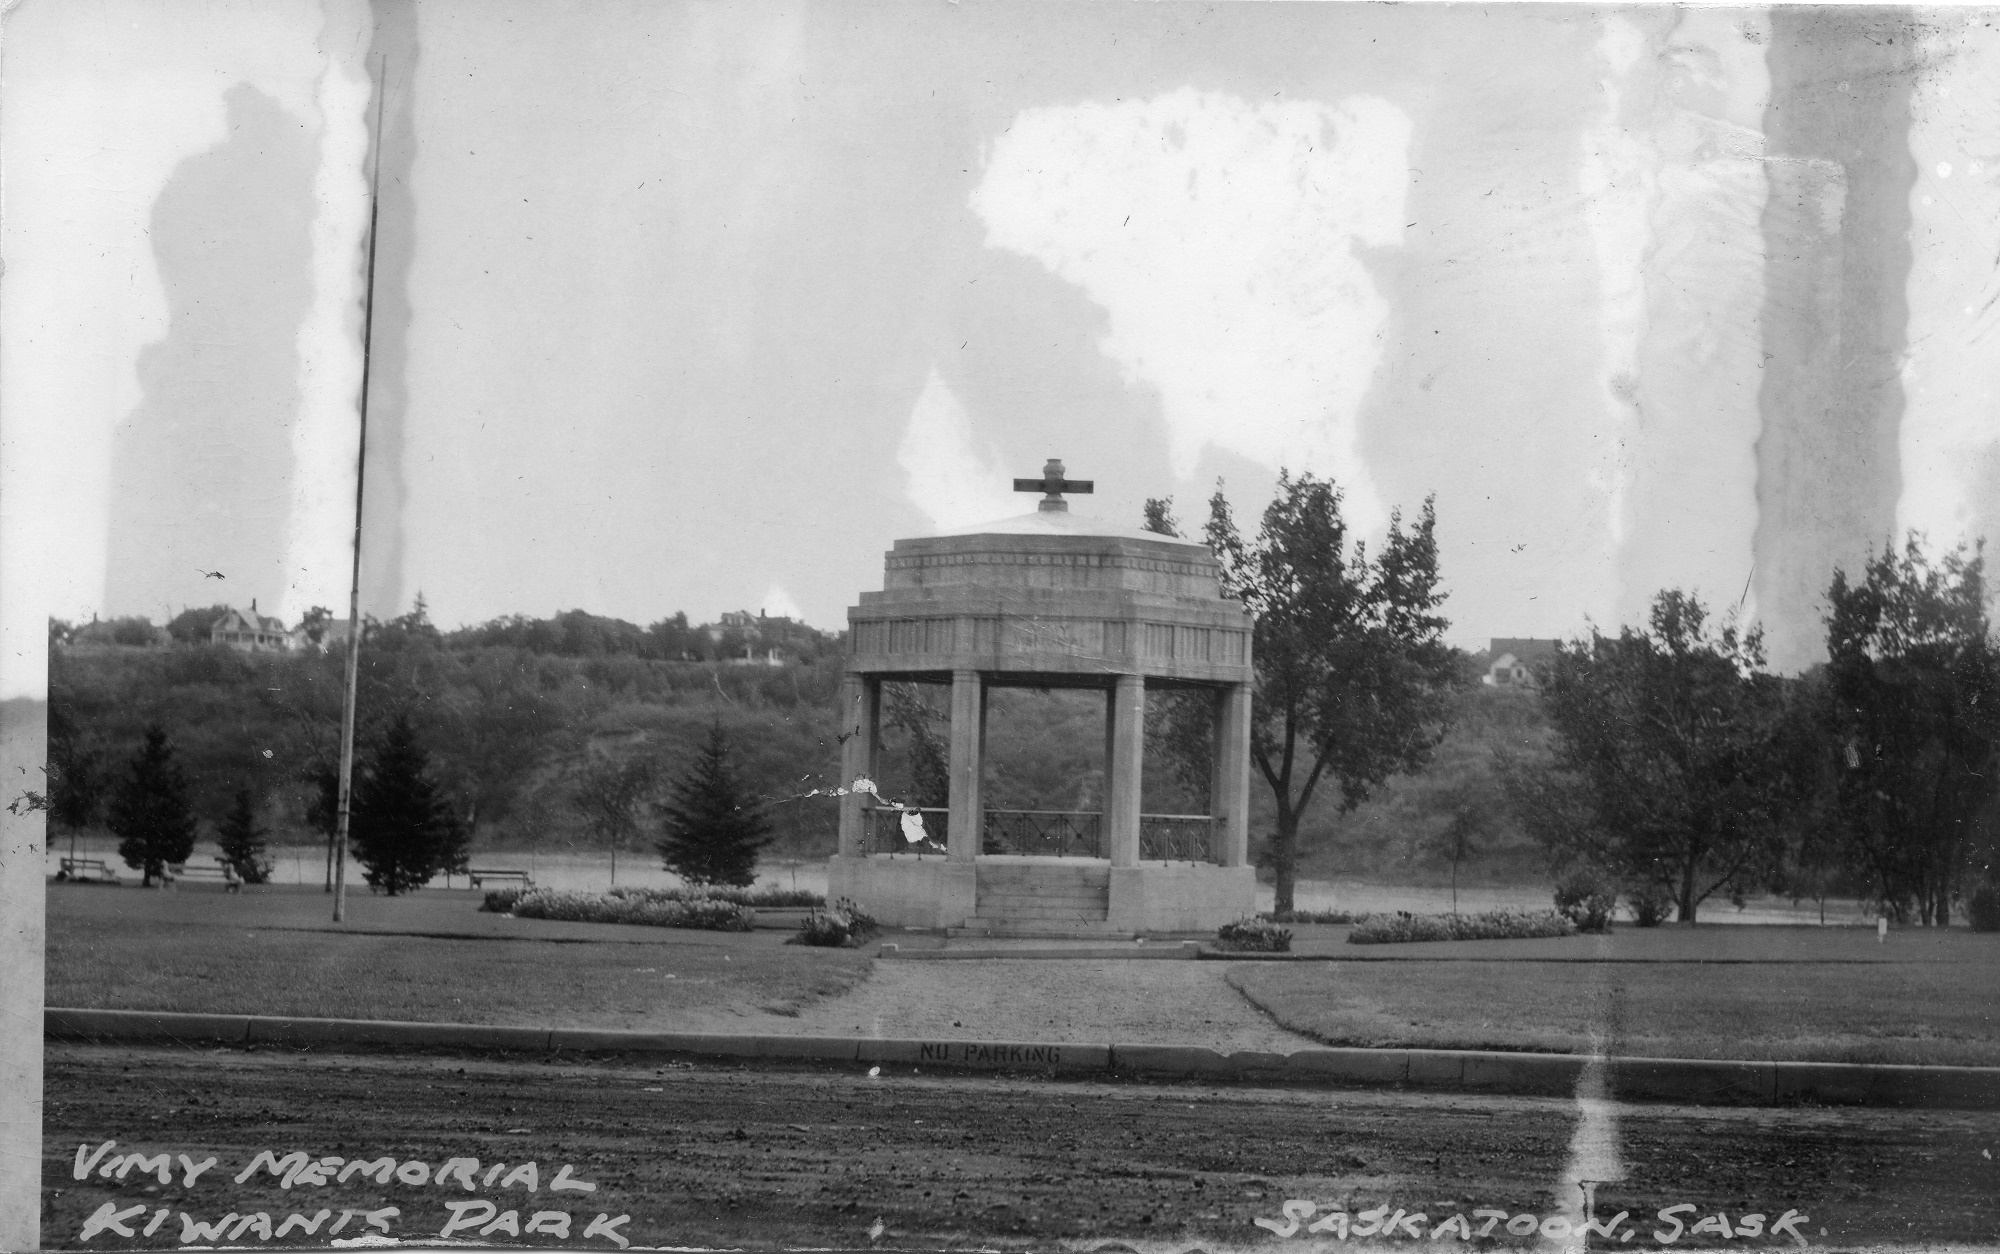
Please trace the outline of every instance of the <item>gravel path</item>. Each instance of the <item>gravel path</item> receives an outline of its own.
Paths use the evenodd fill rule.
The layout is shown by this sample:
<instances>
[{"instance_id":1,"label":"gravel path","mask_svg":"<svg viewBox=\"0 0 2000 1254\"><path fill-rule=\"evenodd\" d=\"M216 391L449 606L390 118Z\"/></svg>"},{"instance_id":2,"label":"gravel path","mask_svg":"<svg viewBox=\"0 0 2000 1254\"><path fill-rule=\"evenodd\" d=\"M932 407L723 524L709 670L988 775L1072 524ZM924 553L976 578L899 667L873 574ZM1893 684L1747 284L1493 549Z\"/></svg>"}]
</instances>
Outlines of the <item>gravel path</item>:
<instances>
[{"instance_id":1,"label":"gravel path","mask_svg":"<svg viewBox=\"0 0 2000 1254\"><path fill-rule=\"evenodd\" d=\"M1231 964L1172 960L1007 959L930 961L888 959L876 962L872 976L843 996L806 1009L797 1018L749 1010L704 1024L706 1030L870 1037L972 1036L1020 1041L1151 1043L1202 1046L1222 1051L1271 1050L1283 1052L1316 1046L1317 1041L1281 1028L1226 982Z\"/></svg>"}]
</instances>

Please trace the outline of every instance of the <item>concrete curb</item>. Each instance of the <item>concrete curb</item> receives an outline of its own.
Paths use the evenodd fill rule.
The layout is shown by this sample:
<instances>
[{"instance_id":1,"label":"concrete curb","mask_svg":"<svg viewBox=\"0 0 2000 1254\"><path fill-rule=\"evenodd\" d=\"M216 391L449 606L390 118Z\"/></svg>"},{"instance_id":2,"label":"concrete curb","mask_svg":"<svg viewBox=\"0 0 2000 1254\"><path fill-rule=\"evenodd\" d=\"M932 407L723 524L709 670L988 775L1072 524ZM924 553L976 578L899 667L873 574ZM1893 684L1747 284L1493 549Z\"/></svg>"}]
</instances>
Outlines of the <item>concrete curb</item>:
<instances>
[{"instance_id":1,"label":"concrete curb","mask_svg":"<svg viewBox=\"0 0 2000 1254\"><path fill-rule=\"evenodd\" d=\"M1127 943L1117 946L1100 945L1021 947L969 947L958 949L927 949L905 950L895 943L882 944L878 957L887 959L916 960L1026 959L1189 960L1201 957L1198 940L1197 941L1166 942L1147 947Z\"/></svg>"},{"instance_id":2,"label":"concrete curb","mask_svg":"<svg viewBox=\"0 0 2000 1254\"><path fill-rule=\"evenodd\" d=\"M1314 1048L1285 1053L1246 1051L1224 1054L1203 1047L1052 1042L1034 1043L655 1032L51 1008L44 1012L48 1039L304 1046L382 1045L415 1048L464 1048L535 1052L613 1052L1071 1074L1089 1074L1297 1085L1399 1086L1516 1095L1571 1096L1593 1068L1606 1097L1711 1105L1779 1105L1793 1102L2000 1111L2000 1068L1580 1056L1559 1054L1414 1049Z\"/></svg>"}]
</instances>

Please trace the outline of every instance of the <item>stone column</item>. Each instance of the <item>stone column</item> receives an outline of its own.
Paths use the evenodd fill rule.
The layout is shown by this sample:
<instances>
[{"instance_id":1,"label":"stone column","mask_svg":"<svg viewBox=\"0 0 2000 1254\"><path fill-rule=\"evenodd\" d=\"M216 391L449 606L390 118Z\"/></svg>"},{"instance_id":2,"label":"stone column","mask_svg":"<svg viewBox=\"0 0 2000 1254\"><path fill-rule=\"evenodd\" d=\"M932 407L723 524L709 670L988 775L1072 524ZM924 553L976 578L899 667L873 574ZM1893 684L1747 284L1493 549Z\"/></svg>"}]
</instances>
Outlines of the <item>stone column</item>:
<instances>
[{"instance_id":1,"label":"stone column","mask_svg":"<svg viewBox=\"0 0 2000 1254\"><path fill-rule=\"evenodd\" d=\"M1119 675L1112 696L1111 747L1104 827L1106 851L1113 867L1135 867L1138 861L1144 740L1145 687L1143 675Z\"/></svg>"},{"instance_id":2,"label":"stone column","mask_svg":"<svg viewBox=\"0 0 2000 1254\"><path fill-rule=\"evenodd\" d=\"M1250 792L1250 746L1252 703L1251 684L1232 684L1220 694L1210 788L1211 814L1221 819L1217 852L1222 866L1239 867L1247 864L1247 839Z\"/></svg>"},{"instance_id":3,"label":"stone column","mask_svg":"<svg viewBox=\"0 0 2000 1254\"><path fill-rule=\"evenodd\" d=\"M953 672L947 855L951 861L970 863L980 851L983 825L983 805L981 796L984 707L984 683L978 671L966 669Z\"/></svg>"},{"instance_id":4,"label":"stone column","mask_svg":"<svg viewBox=\"0 0 2000 1254\"><path fill-rule=\"evenodd\" d=\"M851 787L857 778L874 779L879 756L881 680L869 676L849 675L843 679L840 700L847 719L841 730L848 734L842 749L842 788ZM850 793L840 799L839 824L839 852L842 857L860 857L866 854L866 809L874 804L874 798Z\"/></svg>"}]
</instances>

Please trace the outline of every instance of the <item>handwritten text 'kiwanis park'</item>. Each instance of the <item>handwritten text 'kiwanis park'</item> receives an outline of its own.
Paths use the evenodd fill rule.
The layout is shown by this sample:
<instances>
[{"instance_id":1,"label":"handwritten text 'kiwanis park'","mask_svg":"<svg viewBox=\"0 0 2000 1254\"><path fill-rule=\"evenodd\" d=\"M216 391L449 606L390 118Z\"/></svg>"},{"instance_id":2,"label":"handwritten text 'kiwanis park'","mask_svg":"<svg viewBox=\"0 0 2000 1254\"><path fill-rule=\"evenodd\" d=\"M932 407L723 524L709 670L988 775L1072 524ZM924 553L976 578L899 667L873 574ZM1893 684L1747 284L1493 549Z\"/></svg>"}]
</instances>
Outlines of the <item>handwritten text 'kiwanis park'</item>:
<instances>
[{"instance_id":1,"label":"handwritten text 'kiwanis park'","mask_svg":"<svg viewBox=\"0 0 2000 1254\"><path fill-rule=\"evenodd\" d=\"M443 1201L446 1214L436 1236L540 1236L570 1239L573 1216L564 1209L506 1208L505 1191L594 1194L598 1185L576 1178L566 1163L545 1184L537 1162L481 1164L477 1158L448 1158L434 1169L422 1160L354 1159L262 1150L232 1180L241 1186L266 1171L281 1190L328 1187L359 1177L364 1183L489 1191L502 1195L500 1203L487 1198ZM180 1211L178 1234L170 1229L160 1237L183 1245L241 1241L249 1236L264 1241L290 1237L391 1232L402 1211L393 1205L374 1209L315 1207L309 1203L274 1224L269 1212L202 1217ZM151 1177L168 1186L178 1174L182 1188L190 1188L218 1163L212 1155L197 1161L186 1154L113 1153L115 1140L95 1147L79 1145L73 1169L73 1179ZM79 1243L101 1236L154 1237L175 1213L171 1208L105 1202L83 1223ZM579 1234L584 1238L602 1238L624 1249L630 1242L619 1230L631 1216L598 1213ZM219 1173L211 1182L231 1178Z\"/></svg>"}]
</instances>

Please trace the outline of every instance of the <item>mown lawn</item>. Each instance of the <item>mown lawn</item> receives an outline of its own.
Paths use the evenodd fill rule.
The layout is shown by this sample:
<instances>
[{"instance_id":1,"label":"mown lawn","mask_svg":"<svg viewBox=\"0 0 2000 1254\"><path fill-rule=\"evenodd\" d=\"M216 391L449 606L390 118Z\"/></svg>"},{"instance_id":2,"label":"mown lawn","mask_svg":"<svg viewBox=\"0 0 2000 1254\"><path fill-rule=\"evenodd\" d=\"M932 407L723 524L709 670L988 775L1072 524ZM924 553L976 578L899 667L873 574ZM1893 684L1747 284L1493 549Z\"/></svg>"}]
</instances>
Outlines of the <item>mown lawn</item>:
<instances>
[{"instance_id":1,"label":"mown lawn","mask_svg":"<svg viewBox=\"0 0 2000 1254\"><path fill-rule=\"evenodd\" d=\"M1494 1049L1654 1056L2000 1066L2000 934L1900 931L1879 945L1872 930L1723 926L1620 931L1606 937L1345 947L1348 961L1242 964L1231 969L1231 983L1284 1026L1337 1045ZM1314 945L1319 952L1338 953L1332 943Z\"/></svg>"},{"instance_id":2,"label":"mown lawn","mask_svg":"<svg viewBox=\"0 0 2000 1254\"><path fill-rule=\"evenodd\" d=\"M343 926L331 923L331 898L313 889L253 888L235 896L205 884L171 891L51 883L48 894L47 1005L55 1006L462 1022L538 1026L644 1027L659 1030L727 1030L732 1017L760 1009L791 1015L815 999L839 995L865 976L872 958L862 951L787 947L784 932L725 933L525 920L478 913L479 894L428 890L396 899L354 894Z\"/></svg>"}]
</instances>

